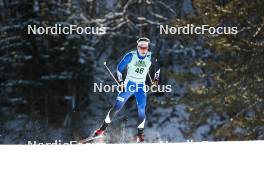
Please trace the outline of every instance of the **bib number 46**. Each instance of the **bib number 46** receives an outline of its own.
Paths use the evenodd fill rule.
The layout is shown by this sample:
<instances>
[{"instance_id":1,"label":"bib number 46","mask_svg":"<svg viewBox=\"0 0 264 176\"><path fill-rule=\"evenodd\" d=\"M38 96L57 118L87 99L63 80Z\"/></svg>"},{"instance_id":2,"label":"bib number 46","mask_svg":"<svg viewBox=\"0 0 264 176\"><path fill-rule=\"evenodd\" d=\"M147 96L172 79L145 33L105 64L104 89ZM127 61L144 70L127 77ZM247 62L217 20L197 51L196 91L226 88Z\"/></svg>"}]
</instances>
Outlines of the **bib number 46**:
<instances>
[{"instance_id":1,"label":"bib number 46","mask_svg":"<svg viewBox=\"0 0 264 176\"><path fill-rule=\"evenodd\" d=\"M138 68L134 71L137 73L142 74L144 70L144 68Z\"/></svg>"}]
</instances>

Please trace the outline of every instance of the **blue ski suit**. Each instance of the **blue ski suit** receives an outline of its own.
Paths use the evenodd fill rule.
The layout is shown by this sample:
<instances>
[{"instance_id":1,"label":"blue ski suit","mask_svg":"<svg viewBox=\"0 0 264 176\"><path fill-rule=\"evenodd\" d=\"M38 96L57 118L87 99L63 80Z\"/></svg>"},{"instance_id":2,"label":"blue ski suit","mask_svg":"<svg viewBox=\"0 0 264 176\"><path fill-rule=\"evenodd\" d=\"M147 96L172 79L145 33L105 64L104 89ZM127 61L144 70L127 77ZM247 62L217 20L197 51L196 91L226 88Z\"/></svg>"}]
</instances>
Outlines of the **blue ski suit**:
<instances>
[{"instance_id":1,"label":"blue ski suit","mask_svg":"<svg viewBox=\"0 0 264 176\"><path fill-rule=\"evenodd\" d=\"M143 129L144 127L146 116L145 112L147 99L147 94L145 90L145 81L151 65L155 66L154 67L154 80L158 82L160 70L156 59L151 58L151 52L147 52L147 53L144 57L139 54L137 50L136 51L132 51L128 53L124 56L120 62L117 67L117 74L119 82L123 81L122 74L126 69L127 73L124 82L124 91L119 93L116 99L114 106L110 110L107 115L104 122L108 124L110 123L112 118L120 111L128 99L133 95L135 96L138 110L138 118L139 116L138 127L139 129Z\"/></svg>"}]
</instances>

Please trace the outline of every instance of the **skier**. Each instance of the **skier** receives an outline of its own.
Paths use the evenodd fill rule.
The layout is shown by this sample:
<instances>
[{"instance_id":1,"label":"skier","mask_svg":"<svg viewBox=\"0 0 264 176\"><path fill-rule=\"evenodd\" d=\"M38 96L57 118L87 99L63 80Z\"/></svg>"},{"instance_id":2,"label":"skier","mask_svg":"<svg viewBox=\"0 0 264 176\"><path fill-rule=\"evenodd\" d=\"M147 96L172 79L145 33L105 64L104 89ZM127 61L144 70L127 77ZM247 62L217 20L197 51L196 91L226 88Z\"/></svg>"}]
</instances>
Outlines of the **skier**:
<instances>
[{"instance_id":1,"label":"skier","mask_svg":"<svg viewBox=\"0 0 264 176\"><path fill-rule=\"evenodd\" d=\"M146 116L145 111L147 99L146 95L145 84L146 77L152 64L154 67L154 79L153 84L158 85L160 70L156 59L151 56L151 52L148 51L150 42L149 38L143 37L137 40L137 50L133 51L127 53L120 62L117 67L117 76L123 91L118 94L117 98L113 107L109 110L103 123L101 127L94 132L93 137L97 137L101 135L104 135L107 128L110 123L112 118L117 115L124 105L129 98L133 95L135 96L137 104L139 121L137 128L138 131L136 137L137 142L144 142L144 137L143 133ZM125 80L123 80L122 74L127 68L127 74Z\"/></svg>"}]
</instances>

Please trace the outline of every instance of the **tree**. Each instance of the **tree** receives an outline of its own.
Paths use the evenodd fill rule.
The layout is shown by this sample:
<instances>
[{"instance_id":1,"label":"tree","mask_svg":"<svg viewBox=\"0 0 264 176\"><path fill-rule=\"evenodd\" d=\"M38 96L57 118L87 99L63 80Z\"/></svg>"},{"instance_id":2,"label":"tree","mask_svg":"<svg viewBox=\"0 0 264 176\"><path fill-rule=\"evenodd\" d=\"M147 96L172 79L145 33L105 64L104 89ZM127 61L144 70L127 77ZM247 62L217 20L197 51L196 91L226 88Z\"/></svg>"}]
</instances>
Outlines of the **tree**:
<instances>
[{"instance_id":1,"label":"tree","mask_svg":"<svg viewBox=\"0 0 264 176\"><path fill-rule=\"evenodd\" d=\"M202 59L197 60L195 64L204 70L205 74L200 75L200 79L208 79L214 84L190 90L186 100L191 106L190 110L194 121L193 125L196 126L207 120L207 118L215 113L221 116L228 118L228 122L222 124L213 132L216 138L220 140L245 140L263 138L259 135L259 131L264 124L263 117L264 98L263 93L264 77L263 73L264 65L263 54L264 42L264 23L263 18L264 14L263 9L264 5L263 1L244 1L239 0L227 1L216 1L194 0L193 3L197 13L197 16L189 20L197 25L208 24L211 26L225 26L227 27L238 26L238 34L234 35L207 35L205 45L218 55L216 58ZM245 133L237 133L239 128L245 130Z\"/></svg>"}]
</instances>

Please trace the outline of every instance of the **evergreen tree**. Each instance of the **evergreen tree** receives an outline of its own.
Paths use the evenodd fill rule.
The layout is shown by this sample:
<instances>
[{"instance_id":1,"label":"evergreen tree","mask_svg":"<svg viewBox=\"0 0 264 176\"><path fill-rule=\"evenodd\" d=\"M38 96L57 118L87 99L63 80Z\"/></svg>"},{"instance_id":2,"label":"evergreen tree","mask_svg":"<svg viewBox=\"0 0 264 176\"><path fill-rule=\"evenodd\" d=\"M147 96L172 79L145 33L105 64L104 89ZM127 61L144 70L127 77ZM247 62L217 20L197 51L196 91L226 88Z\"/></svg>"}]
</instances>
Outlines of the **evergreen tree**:
<instances>
[{"instance_id":1,"label":"evergreen tree","mask_svg":"<svg viewBox=\"0 0 264 176\"><path fill-rule=\"evenodd\" d=\"M197 17L193 17L188 21L198 25L207 24L215 27L219 26L232 27L237 27L239 32L235 35L205 35L206 42L204 43L205 47L210 48L216 54L216 58L211 58L205 59L201 58L194 63L206 72L201 74L199 79L208 79L212 84L194 89L190 89L189 93L185 100L191 106L190 111L192 114L193 126L195 127L202 123L206 122L209 117L216 113L224 118L228 118L228 121L219 126L213 132L216 139L223 140L245 140L262 138L259 132L264 124L263 118L264 96L263 88L264 82L264 59L263 61L264 51L264 28L263 13L264 2L260 0L256 1L236 0L225 1L209 0L194 0L193 4L197 13ZM238 133L239 129L245 130L245 133Z\"/></svg>"}]
</instances>

